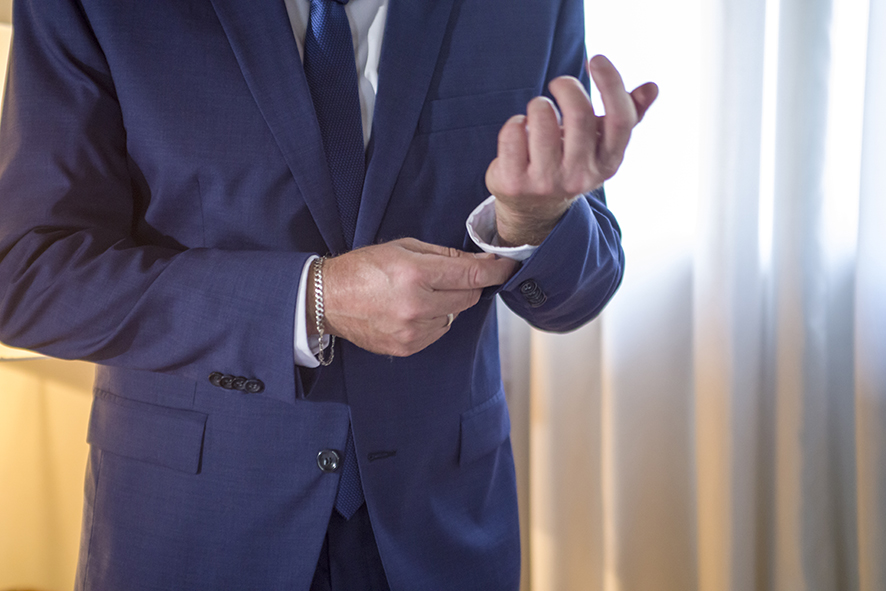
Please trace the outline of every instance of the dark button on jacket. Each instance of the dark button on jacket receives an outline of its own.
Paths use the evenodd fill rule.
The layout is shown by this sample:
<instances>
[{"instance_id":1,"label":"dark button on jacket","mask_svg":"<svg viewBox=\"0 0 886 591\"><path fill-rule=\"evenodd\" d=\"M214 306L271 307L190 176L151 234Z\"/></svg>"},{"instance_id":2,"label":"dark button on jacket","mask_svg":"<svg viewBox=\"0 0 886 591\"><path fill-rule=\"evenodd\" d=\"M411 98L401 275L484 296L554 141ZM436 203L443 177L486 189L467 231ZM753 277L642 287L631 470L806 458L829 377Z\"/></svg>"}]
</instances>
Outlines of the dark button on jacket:
<instances>
[{"instance_id":1,"label":"dark button on jacket","mask_svg":"<svg viewBox=\"0 0 886 591\"><path fill-rule=\"evenodd\" d=\"M257 379L251 379L246 381L244 388L246 392L254 394L262 392L264 389L264 385L262 381Z\"/></svg>"},{"instance_id":2,"label":"dark button on jacket","mask_svg":"<svg viewBox=\"0 0 886 591\"><path fill-rule=\"evenodd\" d=\"M328 473L336 472L340 465L340 454L335 450L327 449L319 452L317 459L317 464L321 471Z\"/></svg>"},{"instance_id":3,"label":"dark button on jacket","mask_svg":"<svg viewBox=\"0 0 886 591\"><path fill-rule=\"evenodd\" d=\"M520 293L531 307L536 308L541 306L548 300L546 295L534 279L528 279L520 284Z\"/></svg>"},{"instance_id":4,"label":"dark button on jacket","mask_svg":"<svg viewBox=\"0 0 886 591\"><path fill-rule=\"evenodd\" d=\"M219 372L214 372L209 375L209 380L212 385L217 387L221 387L221 380L225 375Z\"/></svg>"},{"instance_id":5,"label":"dark button on jacket","mask_svg":"<svg viewBox=\"0 0 886 591\"><path fill-rule=\"evenodd\" d=\"M263 382L256 378L249 378L224 374L220 372L214 372L209 375L209 382L214 386L232 390L236 390L256 394L264 391L265 387Z\"/></svg>"}]
</instances>

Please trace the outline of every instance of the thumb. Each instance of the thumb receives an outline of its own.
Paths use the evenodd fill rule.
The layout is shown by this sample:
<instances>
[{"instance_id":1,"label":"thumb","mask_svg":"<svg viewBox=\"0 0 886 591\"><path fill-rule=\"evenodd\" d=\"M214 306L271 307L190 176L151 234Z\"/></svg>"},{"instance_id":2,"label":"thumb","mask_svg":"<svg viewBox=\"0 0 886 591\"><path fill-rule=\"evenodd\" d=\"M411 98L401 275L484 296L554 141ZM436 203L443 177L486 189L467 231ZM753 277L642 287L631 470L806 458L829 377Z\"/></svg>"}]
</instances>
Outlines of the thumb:
<instances>
[{"instance_id":1,"label":"thumb","mask_svg":"<svg viewBox=\"0 0 886 591\"><path fill-rule=\"evenodd\" d=\"M407 238L396 241L400 247L410 252L418 254L442 256L452 258L474 257L473 253L462 251L455 248L443 246L425 242L412 238Z\"/></svg>"}]
</instances>

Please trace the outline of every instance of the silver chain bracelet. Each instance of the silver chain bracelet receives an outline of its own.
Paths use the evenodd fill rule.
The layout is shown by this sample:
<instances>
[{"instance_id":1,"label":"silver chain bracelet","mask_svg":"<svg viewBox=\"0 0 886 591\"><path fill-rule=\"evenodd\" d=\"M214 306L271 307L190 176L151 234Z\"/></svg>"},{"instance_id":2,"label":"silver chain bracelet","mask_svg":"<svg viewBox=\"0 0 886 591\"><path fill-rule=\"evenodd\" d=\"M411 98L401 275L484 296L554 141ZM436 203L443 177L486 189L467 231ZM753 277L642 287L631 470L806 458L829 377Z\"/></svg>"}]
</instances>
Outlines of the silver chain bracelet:
<instances>
[{"instance_id":1,"label":"silver chain bracelet","mask_svg":"<svg viewBox=\"0 0 886 591\"><path fill-rule=\"evenodd\" d=\"M323 293L323 277L322 272L324 263L328 257L324 256L314 260L312 264L314 273L314 289L315 319L318 336L318 342L319 350L317 354L317 359L322 366L328 366L333 362L334 354L335 336L330 334L330 341L329 354L328 359L325 355L323 344L325 316Z\"/></svg>"}]
</instances>

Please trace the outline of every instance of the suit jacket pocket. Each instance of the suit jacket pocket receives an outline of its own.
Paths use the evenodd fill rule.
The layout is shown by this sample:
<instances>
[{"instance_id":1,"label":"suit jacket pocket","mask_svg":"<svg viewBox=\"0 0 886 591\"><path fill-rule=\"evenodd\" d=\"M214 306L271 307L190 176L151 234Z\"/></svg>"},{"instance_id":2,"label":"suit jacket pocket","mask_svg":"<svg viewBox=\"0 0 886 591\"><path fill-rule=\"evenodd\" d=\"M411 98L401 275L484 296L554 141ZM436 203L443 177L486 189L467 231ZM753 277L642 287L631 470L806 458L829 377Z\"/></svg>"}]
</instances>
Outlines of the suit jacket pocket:
<instances>
[{"instance_id":1,"label":"suit jacket pocket","mask_svg":"<svg viewBox=\"0 0 886 591\"><path fill-rule=\"evenodd\" d=\"M199 412L165 407L132 400L96 389L90 419L87 442L107 452L188 473L195 474L200 471L203 441L207 415Z\"/></svg>"},{"instance_id":2,"label":"suit jacket pocket","mask_svg":"<svg viewBox=\"0 0 886 591\"><path fill-rule=\"evenodd\" d=\"M505 395L502 389L493 397L463 413L461 417L460 450L459 461L462 466L498 449L507 438L510 431L510 424Z\"/></svg>"},{"instance_id":3,"label":"suit jacket pocket","mask_svg":"<svg viewBox=\"0 0 886 591\"><path fill-rule=\"evenodd\" d=\"M525 112L527 103L536 95L536 88L522 88L512 90L500 91L432 100L425 104L419 120L418 134L426 134L441 131L490 125L501 127L511 116Z\"/></svg>"}]
</instances>

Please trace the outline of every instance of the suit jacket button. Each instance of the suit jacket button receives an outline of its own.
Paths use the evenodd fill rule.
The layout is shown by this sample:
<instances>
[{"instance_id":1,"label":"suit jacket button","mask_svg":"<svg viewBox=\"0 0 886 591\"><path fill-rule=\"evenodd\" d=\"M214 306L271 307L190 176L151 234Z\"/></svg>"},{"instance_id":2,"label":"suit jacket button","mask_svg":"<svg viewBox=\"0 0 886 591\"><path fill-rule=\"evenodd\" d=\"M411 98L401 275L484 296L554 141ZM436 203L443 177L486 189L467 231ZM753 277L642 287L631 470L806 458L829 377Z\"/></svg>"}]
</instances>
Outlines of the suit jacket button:
<instances>
[{"instance_id":1,"label":"suit jacket button","mask_svg":"<svg viewBox=\"0 0 886 591\"><path fill-rule=\"evenodd\" d=\"M529 279L520 284L519 288L521 294L529 305L534 308L539 307L545 303L547 299L546 295L534 279Z\"/></svg>"},{"instance_id":2,"label":"suit jacket button","mask_svg":"<svg viewBox=\"0 0 886 591\"><path fill-rule=\"evenodd\" d=\"M251 379L246 381L244 388L246 392L254 394L261 393L265 387L262 381L258 379Z\"/></svg>"},{"instance_id":3,"label":"suit jacket button","mask_svg":"<svg viewBox=\"0 0 886 591\"><path fill-rule=\"evenodd\" d=\"M247 378L243 377L235 377L232 381L232 385L233 389L237 390L244 391L247 383Z\"/></svg>"},{"instance_id":4,"label":"suit jacket button","mask_svg":"<svg viewBox=\"0 0 886 591\"><path fill-rule=\"evenodd\" d=\"M220 378L219 383L220 386L225 389L233 389L234 376L229 375L225 375Z\"/></svg>"},{"instance_id":5,"label":"suit jacket button","mask_svg":"<svg viewBox=\"0 0 886 591\"><path fill-rule=\"evenodd\" d=\"M320 470L326 473L331 473L336 471L340 465L340 454L335 450L327 449L319 452L317 459L317 463Z\"/></svg>"},{"instance_id":6,"label":"suit jacket button","mask_svg":"<svg viewBox=\"0 0 886 591\"><path fill-rule=\"evenodd\" d=\"M209 380L212 385L217 387L221 387L221 380L225 375L219 372L214 372L209 375Z\"/></svg>"}]
</instances>

